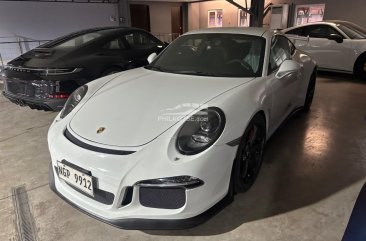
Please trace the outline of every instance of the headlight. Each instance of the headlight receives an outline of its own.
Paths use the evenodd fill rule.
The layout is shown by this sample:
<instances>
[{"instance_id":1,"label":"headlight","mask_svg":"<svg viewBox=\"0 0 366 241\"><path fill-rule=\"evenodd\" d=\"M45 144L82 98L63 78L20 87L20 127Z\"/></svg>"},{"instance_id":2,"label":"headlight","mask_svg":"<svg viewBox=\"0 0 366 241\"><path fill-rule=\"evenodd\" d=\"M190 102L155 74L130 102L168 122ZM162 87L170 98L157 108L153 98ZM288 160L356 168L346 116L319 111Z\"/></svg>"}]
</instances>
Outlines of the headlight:
<instances>
[{"instance_id":1,"label":"headlight","mask_svg":"<svg viewBox=\"0 0 366 241\"><path fill-rule=\"evenodd\" d=\"M177 141L177 148L180 153L187 155L193 155L203 151L209 147L218 139L222 132L224 128L225 124L225 116L223 112L219 109L215 107L209 107L211 108L204 109L200 111L188 119L183 125L178 134Z\"/></svg>"},{"instance_id":2,"label":"headlight","mask_svg":"<svg viewBox=\"0 0 366 241\"><path fill-rule=\"evenodd\" d=\"M66 102L63 109L62 110L60 116L61 119L68 115L80 102L84 97L87 92L88 88L88 86L87 85L83 85L74 91L70 96Z\"/></svg>"}]
</instances>

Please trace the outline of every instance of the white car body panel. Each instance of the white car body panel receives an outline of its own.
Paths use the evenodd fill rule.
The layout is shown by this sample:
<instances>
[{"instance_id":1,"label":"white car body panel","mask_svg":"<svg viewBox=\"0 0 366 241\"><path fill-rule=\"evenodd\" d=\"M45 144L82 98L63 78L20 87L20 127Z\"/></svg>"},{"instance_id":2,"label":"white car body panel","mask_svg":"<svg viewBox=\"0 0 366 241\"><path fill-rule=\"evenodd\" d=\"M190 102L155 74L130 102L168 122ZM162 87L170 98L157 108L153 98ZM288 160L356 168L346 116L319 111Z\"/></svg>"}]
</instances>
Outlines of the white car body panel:
<instances>
[{"instance_id":1,"label":"white car body panel","mask_svg":"<svg viewBox=\"0 0 366 241\"><path fill-rule=\"evenodd\" d=\"M70 123L70 128L81 137L99 143L112 146L139 146L149 142L173 125L177 121L162 121L168 114L172 114L183 111L184 116L190 113L208 101L224 92L236 87L249 81L254 78L228 78L224 79L212 77L198 76L192 76L188 79L185 75L171 74L162 72L152 71L140 68L121 75L120 77L107 83L102 90L97 91L92 99L85 104L78 114L74 116ZM103 134L97 134L96 130L103 125L107 127ZM136 89L144 94L142 100L141 95L133 94ZM111 108L115 103L119 103L116 108ZM147 105L146 99L150 100ZM174 90L179 89L178 93Z\"/></svg>"},{"instance_id":2,"label":"white car body panel","mask_svg":"<svg viewBox=\"0 0 366 241\"><path fill-rule=\"evenodd\" d=\"M293 57L301 66L300 70L281 79L276 78L274 73L267 75L268 57L273 33L262 29L225 28L196 31L188 34L212 32L251 34L267 38L263 73L263 77L250 78L209 77L164 73L140 68L109 76L88 83L88 91L86 95L70 114L61 120L58 115L47 133L52 162L51 171L55 177L54 183L58 193L84 211L104 220L117 220L130 218L176 220L194 217L203 213L224 198L228 191L233 162L236 156L237 146L228 145L228 143L241 137L253 116L262 110L266 117L268 139L289 114L298 108L303 106L310 77L316 69L315 62L303 52L296 50ZM200 105L219 108L224 112L226 120L224 131L215 143L207 149L195 155L183 155L176 148L176 138L184 120L172 121L158 121L160 111L175 107L187 103L196 103L186 110L185 115L191 116L202 108ZM139 202L139 187L133 185L142 180L185 175L200 178L205 185L186 190L186 204L178 209L161 209L144 207ZM67 160L78 166L87 170L98 180L97 187L114 194L115 198L111 205L102 204L76 191L60 179L54 169L57 161ZM116 155L101 153L85 149L70 142L64 135L66 129L81 142L98 147L136 152L129 155ZM134 195L131 203L126 206L121 206L122 195L127 186L134 186ZM106 131L99 135L95 133L99 127L105 127Z\"/></svg>"},{"instance_id":3,"label":"white car body panel","mask_svg":"<svg viewBox=\"0 0 366 241\"><path fill-rule=\"evenodd\" d=\"M366 52L366 39L350 39L342 30L338 28L336 23L328 22L315 22L282 30L283 34L294 29L306 26L317 25L319 24L324 25L328 25L336 29L344 39L342 43L337 43L336 41L325 38L319 38L305 37L288 34L287 33L287 37L292 40L297 48L305 52L311 56L316 62L319 69L351 73L353 73L355 64L357 59L362 53Z\"/></svg>"}]
</instances>

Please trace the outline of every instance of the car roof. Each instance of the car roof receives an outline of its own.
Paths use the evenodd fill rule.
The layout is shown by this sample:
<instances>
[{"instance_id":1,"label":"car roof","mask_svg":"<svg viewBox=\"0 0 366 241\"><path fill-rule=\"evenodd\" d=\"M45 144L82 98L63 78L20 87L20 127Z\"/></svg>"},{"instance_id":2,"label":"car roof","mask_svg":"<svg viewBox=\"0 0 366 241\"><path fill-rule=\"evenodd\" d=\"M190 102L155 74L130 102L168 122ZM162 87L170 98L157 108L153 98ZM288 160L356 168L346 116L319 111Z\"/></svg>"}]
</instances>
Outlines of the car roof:
<instances>
[{"instance_id":1,"label":"car roof","mask_svg":"<svg viewBox=\"0 0 366 241\"><path fill-rule=\"evenodd\" d=\"M301 27L314 25L323 24L332 26L336 26L338 24L347 23L352 24L352 23L348 21L338 20L323 20L325 21L320 21L316 22L308 23L301 25L296 26L285 29L283 31L287 32L289 30L295 29Z\"/></svg>"},{"instance_id":2,"label":"car roof","mask_svg":"<svg viewBox=\"0 0 366 241\"><path fill-rule=\"evenodd\" d=\"M103 27L91 28L78 31L62 36L51 41L39 47L46 48L51 48L56 45L69 39L86 34L91 33L95 33L97 32L101 34L104 38L107 37L107 38L127 31L146 31L142 29L130 27L117 27L112 26L108 27Z\"/></svg>"},{"instance_id":3,"label":"car roof","mask_svg":"<svg viewBox=\"0 0 366 241\"><path fill-rule=\"evenodd\" d=\"M244 34L258 36L262 36L267 32L274 32L271 30L269 30L265 28L253 27L221 27L219 28L205 28L207 29L194 30L184 34L184 35L195 34L215 33L238 34Z\"/></svg>"},{"instance_id":4,"label":"car roof","mask_svg":"<svg viewBox=\"0 0 366 241\"><path fill-rule=\"evenodd\" d=\"M78 35L88 33L99 32L108 34L109 33L121 32L133 30L146 31L144 30L132 27L125 27L112 26L108 27L102 27L92 28L86 29L71 33L65 36L72 35Z\"/></svg>"}]
</instances>

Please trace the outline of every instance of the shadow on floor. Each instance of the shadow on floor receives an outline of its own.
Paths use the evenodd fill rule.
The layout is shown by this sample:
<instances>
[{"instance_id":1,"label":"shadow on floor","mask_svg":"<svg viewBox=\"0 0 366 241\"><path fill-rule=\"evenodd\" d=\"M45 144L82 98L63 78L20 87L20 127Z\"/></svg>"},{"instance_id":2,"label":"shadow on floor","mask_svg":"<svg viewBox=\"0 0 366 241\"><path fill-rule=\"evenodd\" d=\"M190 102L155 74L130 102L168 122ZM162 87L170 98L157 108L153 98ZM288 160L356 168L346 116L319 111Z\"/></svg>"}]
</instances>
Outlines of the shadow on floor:
<instances>
[{"instance_id":1,"label":"shadow on floor","mask_svg":"<svg viewBox=\"0 0 366 241\"><path fill-rule=\"evenodd\" d=\"M272 137L267 144L263 166L258 178L252 189L245 193L236 195L234 202L204 224L188 230L162 231L142 231L152 235L185 236L204 236L222 234L235 229L242 224L288 212L316 203L355 183L365 177L366 171L362 159L366 153L361 149L365 147L366 131L359 131L366 129L366 123L360 112L366 105L366 101L363 95L364 91L359 91L344 100L341 92L336 91L328 92L329 84L324 84L327 80L319 81L312 111L307 114L298 113L291 117ZM335 108L339 105L347 106L355 102L353 98L358 99L363 97L363 101L358 108ZM334 106L327 103L328 98L332 98ZM356 116L351 123L349 119ZM350 85L348 82L343 85Z\"/></svg>"}]
</instances>

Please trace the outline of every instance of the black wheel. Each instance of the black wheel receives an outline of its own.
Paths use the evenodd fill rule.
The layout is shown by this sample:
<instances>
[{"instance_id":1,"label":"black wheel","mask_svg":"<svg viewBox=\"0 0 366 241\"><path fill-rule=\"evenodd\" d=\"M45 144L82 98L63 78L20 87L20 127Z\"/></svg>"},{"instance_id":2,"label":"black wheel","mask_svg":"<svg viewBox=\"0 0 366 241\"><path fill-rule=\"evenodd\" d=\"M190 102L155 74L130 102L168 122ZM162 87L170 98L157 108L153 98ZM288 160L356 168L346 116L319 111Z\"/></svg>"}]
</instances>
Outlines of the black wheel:
<instances>
[{"instance_id":1,"label":"black wheel","mask_svg":"<svg viewBox=\"0 0 366 241\"><path fill-rule=\"evenodd\" d=\"M107 76L113 74L117 73L122 71L122 69L117 67L113 67L109 68L102 73L101 77Z\"/></svg>"},{"instance_id":2,"label":"black wheel","mask_svg":"<svg viewBox=\"0 0 366 241\"><path fill-rule=\"evenodd\" d=\"M256 179L262 164L264 148L266 140L266 125L264 117L261 114L257 114L251 121L247 127L241 139L238 149L236 158L234 163L232 176L234 189L235 192L244 192L250 189L250 188L254 183Z\"/></svg>"},{"instance_id":3,"label":"black wheel","mask_svg":"<svg viewBox=\"0 0 366 241\"><path fill-rule=\"evenodd\" d=\"M364 52L364 54L360 56L358 60L356 61L354 69L354 74L358 77L363 80L366 80L366 55Z\"/></svg>"},{"instance_id":4,"label":"black wheel","mask_svg":"<svg viewBox=\"0 0 366 241\"><path fill-rule=\"evenodd\" d=\"M316 81L316 73L314 72L311 76L308 86L305 100L303 108L304 113L305 112L309 112L312 104L315 91Z\"/></svg>"}]
</instances>

